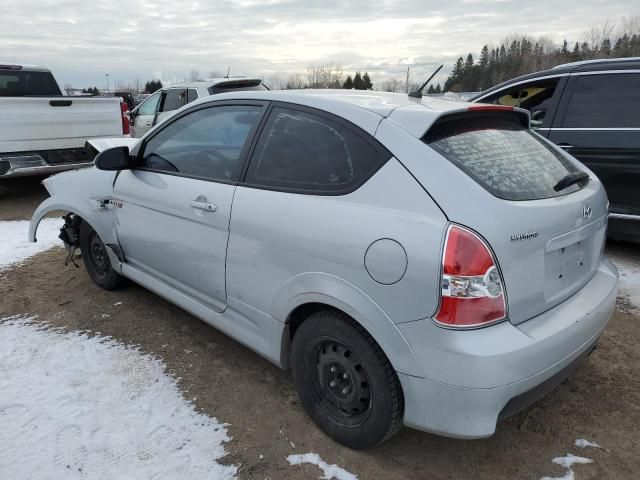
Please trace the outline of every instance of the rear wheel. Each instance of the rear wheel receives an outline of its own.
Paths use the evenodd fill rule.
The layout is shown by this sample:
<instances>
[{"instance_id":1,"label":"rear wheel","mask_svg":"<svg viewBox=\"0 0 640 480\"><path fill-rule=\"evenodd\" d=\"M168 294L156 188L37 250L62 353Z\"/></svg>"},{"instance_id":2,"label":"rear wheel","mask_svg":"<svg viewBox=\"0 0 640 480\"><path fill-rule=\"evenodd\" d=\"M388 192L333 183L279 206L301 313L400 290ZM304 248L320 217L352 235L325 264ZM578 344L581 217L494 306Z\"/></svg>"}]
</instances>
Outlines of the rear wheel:
<instances>
[{"instance_id":1,"label":"rear wheel","mask_svg":"<svg viewBox=\"0 0 640 480\"><path fill-rule=\"evenodd\" d=\"M369 448L384 442L401 428L403 409L403 401L401 389L395 372L381 348L365 330L348 316L340 312L328 310L314 314L302 323L296 332L292 344L292 370L294 382L305 410L325 433L341 444L356 449Z\"/></svg>"},{"instance_id":2,"label":"rear wheel","mask_svg":"<svg viewBox=\"0 0 640 480\"><path fill-rule=\"evenodd\" d=\"M83 221L80 227L80 246L85 267L91 279L99 286L107 290L111 290L115 289L122 284L123 277L116 272L112 267L106 248L104 244L98 235L89 224Z\"/></svg>"}]
</instances>

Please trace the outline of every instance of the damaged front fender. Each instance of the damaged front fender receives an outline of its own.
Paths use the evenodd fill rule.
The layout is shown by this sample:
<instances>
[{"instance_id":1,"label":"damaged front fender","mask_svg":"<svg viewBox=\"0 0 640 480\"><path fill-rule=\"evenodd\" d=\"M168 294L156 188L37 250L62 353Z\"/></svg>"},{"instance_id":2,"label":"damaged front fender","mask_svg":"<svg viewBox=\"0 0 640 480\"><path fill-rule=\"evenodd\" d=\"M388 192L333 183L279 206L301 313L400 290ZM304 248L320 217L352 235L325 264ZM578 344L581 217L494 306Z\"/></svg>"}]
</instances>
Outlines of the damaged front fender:
<instances>
[{"instance_id":1,"label":"damaged front fender","mask_svg":"<svg viewBox=\"0 0 640 480\"><path fill-rule=\"evenodd\" d=\"M98 170L94 167L87 169L65 172L48 178L42 182L52 196L40 204L32 216L29 232L29 241L37 243L37 229L40 222L47 214L54 212L70 212L80 217L92 227L100 237L105 245L118 245L115 229L115 216L113 210L113 185L116 173Z\"/></svg>"}]
</instances>

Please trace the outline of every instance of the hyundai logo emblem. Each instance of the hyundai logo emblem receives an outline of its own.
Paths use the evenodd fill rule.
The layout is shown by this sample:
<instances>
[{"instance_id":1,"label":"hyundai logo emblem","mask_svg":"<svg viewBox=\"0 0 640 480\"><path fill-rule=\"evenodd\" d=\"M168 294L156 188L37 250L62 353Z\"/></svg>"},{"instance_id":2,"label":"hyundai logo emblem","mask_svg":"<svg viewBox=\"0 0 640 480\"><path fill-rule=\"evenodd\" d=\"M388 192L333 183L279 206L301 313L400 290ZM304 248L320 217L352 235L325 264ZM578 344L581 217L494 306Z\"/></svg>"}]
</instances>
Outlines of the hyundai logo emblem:
<instances>
[{"instance_id":1,"label":"hyundai logo emblem","mask_svg":"<svg viewBox=\"0 0 640 480\"><path fill-rule=\"evenodd\" d=\"M585 219L589 219L592 215L592 210L590 206L586 205L585 204L582 208L582 217Z\"/></svg>"}]
</instances>

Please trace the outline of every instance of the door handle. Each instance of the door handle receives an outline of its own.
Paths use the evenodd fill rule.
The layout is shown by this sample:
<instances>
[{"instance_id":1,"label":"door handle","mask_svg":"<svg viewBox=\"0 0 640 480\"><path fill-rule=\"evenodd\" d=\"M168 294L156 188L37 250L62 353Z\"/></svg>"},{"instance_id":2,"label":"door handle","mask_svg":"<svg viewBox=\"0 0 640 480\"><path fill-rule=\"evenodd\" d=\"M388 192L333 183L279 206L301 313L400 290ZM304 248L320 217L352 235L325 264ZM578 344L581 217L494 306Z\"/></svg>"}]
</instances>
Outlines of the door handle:
<instances>
[{"instance_id":1,"label":"door handle","mask_svg":"<svg viewBox=\"0 0 640 480\"><path fill-rule=\"evenodd\" d=\"M217 210L217 206L213 204L206 202L194 201L190 201L190 206L196 209L198 209L210 212L214 212Z\"/></svg>"},{"instance_id":2,"label":"door handle","mask_svg":"<svg viewBox=\"0 0 640 480\"><path fill-rule=\"evenodd\" d=\"M569 144L559 144L558 146L564 150L568 151L574 148L574 146Z\"/></svg>"}]
</instances>

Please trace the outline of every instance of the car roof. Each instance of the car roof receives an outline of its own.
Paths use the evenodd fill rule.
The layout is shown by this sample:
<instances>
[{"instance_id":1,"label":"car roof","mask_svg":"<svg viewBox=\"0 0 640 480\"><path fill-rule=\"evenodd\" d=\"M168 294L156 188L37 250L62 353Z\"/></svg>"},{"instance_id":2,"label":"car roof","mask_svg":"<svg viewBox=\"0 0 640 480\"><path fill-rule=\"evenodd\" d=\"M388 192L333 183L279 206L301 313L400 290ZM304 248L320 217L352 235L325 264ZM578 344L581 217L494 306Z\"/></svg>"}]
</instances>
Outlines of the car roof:
<instances>
[{"instance_id":1,"label":"car roof","mask_svg":"<svg viewBox=\"0 0 640 480\"><path fill-rule=\"evenodd\" d=\"M536 72L520 76L506 81L492 87L479 93L469 100L473 101L490 93L501 89L507 86L525 81L543 77L550 77L566 75L573 73L590 72L614 70L621 70L640 69L640 57L631 57L627 58L619 58L588 60L568 63L558 65L549 69Z\"/></svg>"},{"instance_id":2,"label":"car roof","mask_svg":"<svg viewBox=\"0 0 640 480\"><path fill-rule=\"evenodd\" d=\"M420 99L412 98L405 94L374 91L331 89L305 89L301 90L235 91L204 97L188 105L188 107L196 105L231 100L255 100L284 102L314 108L337 115L356 124L369 133L374 134L380 122L387 117L416 136L421 137L431 124L442 114L465 111L470 107L469 103L425 96Z\"/></svg>"}]
</instances>

